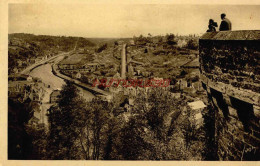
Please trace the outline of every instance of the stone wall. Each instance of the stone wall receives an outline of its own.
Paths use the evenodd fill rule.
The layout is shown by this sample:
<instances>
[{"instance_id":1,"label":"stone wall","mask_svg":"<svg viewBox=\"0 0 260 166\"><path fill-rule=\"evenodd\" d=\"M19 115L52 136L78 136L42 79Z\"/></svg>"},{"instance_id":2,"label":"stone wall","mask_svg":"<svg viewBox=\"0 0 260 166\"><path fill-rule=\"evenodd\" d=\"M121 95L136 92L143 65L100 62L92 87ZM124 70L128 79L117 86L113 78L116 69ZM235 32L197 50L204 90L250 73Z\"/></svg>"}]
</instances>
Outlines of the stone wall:
<instances>
[{"instance_id":1,"label":"stone wall","mask_svg":"<svg viewBox=\"0 0 260 166\"><path fill-rule=\"evenodd\" d=\"M260 65L260 31L226 31L224 32L213 32L204 34L199 41L201 80L204 88L207 92L209 100L215 108L215 134L217 149L217 155L220 160L260 160L260 127L259 123L260 117Z\"/></svg>"}]
</instances>

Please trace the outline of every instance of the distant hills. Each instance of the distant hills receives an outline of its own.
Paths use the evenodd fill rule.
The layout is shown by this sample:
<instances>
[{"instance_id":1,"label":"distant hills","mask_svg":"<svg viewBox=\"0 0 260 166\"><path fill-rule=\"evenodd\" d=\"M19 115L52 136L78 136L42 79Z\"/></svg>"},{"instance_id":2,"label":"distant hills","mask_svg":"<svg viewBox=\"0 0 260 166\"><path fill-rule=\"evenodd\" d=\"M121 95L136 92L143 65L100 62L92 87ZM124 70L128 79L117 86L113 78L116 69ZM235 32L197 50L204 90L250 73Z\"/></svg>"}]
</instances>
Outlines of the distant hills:
<instances>
[{"instance_id":1,"label":"distant hills","mask_svg":"<svg viewBox=\"0 0 260 166\"><path fill-rule=\"evenodd\" d=\"M42 58L46 56L52 56L60 51L70 51L76 48L82 48L82 49L96 46L96 44L82 37L73 37L57 36L41 35L37 35L21 33L16 33L14 34L9 34L8 37L8 65L9 73L12 73L14 68L18 68L20 70L19 71L31 64L36 60L40 58Z\"/></svg>"},{"instance_id":2,"label":"distant hills","mask_svg":"<svg viewBox=\"0 0 260 166\"><path fill-rule=\"evenodd\" d=\"M37 35L21 33L16 33L14 34L9 34L9 45L11 41L12 42L13 39L18 39L22 40L27 43L39 45L42 49L47 49L51 48L56 47L61 51L68 51L74 48L76 43L77 43L77 47L81 47L79 48L86 47L92 47L96 46L96 44L90 41L85 38L81 37L73 37L57 36L41 35Z\"/></svg>"}]
</instances>

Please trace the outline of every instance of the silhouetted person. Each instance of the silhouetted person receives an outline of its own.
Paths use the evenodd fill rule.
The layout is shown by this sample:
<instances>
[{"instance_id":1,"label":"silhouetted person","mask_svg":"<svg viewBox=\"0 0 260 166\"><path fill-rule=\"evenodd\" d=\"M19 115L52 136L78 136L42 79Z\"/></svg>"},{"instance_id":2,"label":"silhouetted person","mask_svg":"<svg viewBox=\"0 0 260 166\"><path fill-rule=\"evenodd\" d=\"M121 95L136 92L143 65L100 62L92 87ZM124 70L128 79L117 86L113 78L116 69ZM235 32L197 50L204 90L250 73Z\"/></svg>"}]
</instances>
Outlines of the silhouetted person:
<instances>
[{"instance_id":1,"label":"silhouetted person","mask_svg":"<svg viewBox=\"0 0 260 166\"><path fill-rule=\"evenodd\" d=\"M230 20L226 18L226 14L222 13L224 14L221 14L221 16L222 22L221 22L219 30L222 31L231 31L232 27Z\"/></svg>"},{"instance_id":2,"label":"silhouetted person","mask_svg":"<svg viewBox=\"0 0 260 166\"><path fill-rule=\"evenodd\" d=\"M216 30L217 29L214 27L218 27L217 23L213 21L215 20L211 19L210 18L208 28L210 28L206 31L209 32L215 32Z\"/></svg>"}]
</instances>

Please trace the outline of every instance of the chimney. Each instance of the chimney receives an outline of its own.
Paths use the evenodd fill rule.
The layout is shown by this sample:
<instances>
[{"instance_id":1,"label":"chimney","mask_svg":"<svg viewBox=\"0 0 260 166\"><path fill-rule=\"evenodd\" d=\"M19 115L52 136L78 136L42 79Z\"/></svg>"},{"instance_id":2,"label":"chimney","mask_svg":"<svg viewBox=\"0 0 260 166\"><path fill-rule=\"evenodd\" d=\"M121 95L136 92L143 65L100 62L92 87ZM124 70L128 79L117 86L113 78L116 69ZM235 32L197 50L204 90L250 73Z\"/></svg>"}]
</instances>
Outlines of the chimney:
<instances>
[{"instance_id":1,"label":"chimney","mask_svg":"<svg viewBox=\"0 0 260 166\"><path fill-rule=\"evenodd\" d=\"M126 76L126 44L123 44L121 56L121 78L123 78L123 80Z\"/></svg>"}]
</instances>

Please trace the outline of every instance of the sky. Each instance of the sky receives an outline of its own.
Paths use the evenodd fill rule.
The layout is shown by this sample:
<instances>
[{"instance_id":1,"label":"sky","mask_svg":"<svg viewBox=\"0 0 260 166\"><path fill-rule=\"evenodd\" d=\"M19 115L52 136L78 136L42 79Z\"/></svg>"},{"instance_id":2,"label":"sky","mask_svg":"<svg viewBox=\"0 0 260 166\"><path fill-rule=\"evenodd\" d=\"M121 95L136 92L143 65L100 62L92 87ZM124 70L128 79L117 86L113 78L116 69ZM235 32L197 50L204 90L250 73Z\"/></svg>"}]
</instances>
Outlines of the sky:
<instances>
[{"instance_id":1,"label":"sky","mask_svg":"<svg viewBox=\"0 0 260 166\"><path fill-rule=\"evenodd\" d=\"M221 21L220 16L221 13L226 13L227 17L232 23L232 30L260 30L260 5L193 5L163 4L159 5L155 4L109 4L107 5L101 4L19 4L9 4L8 18L9 20L8 29L9 33L29 33L39 35L71 36L92 37L104 38L117 37L129 37L138 36L141 34L146 36L149 33L153 35L164 35L167 33L172 33L181 35L196 34L202 35L208 29L208 21L210 18L215 20L219 26Z\"/></svg>"}]
</instances>

